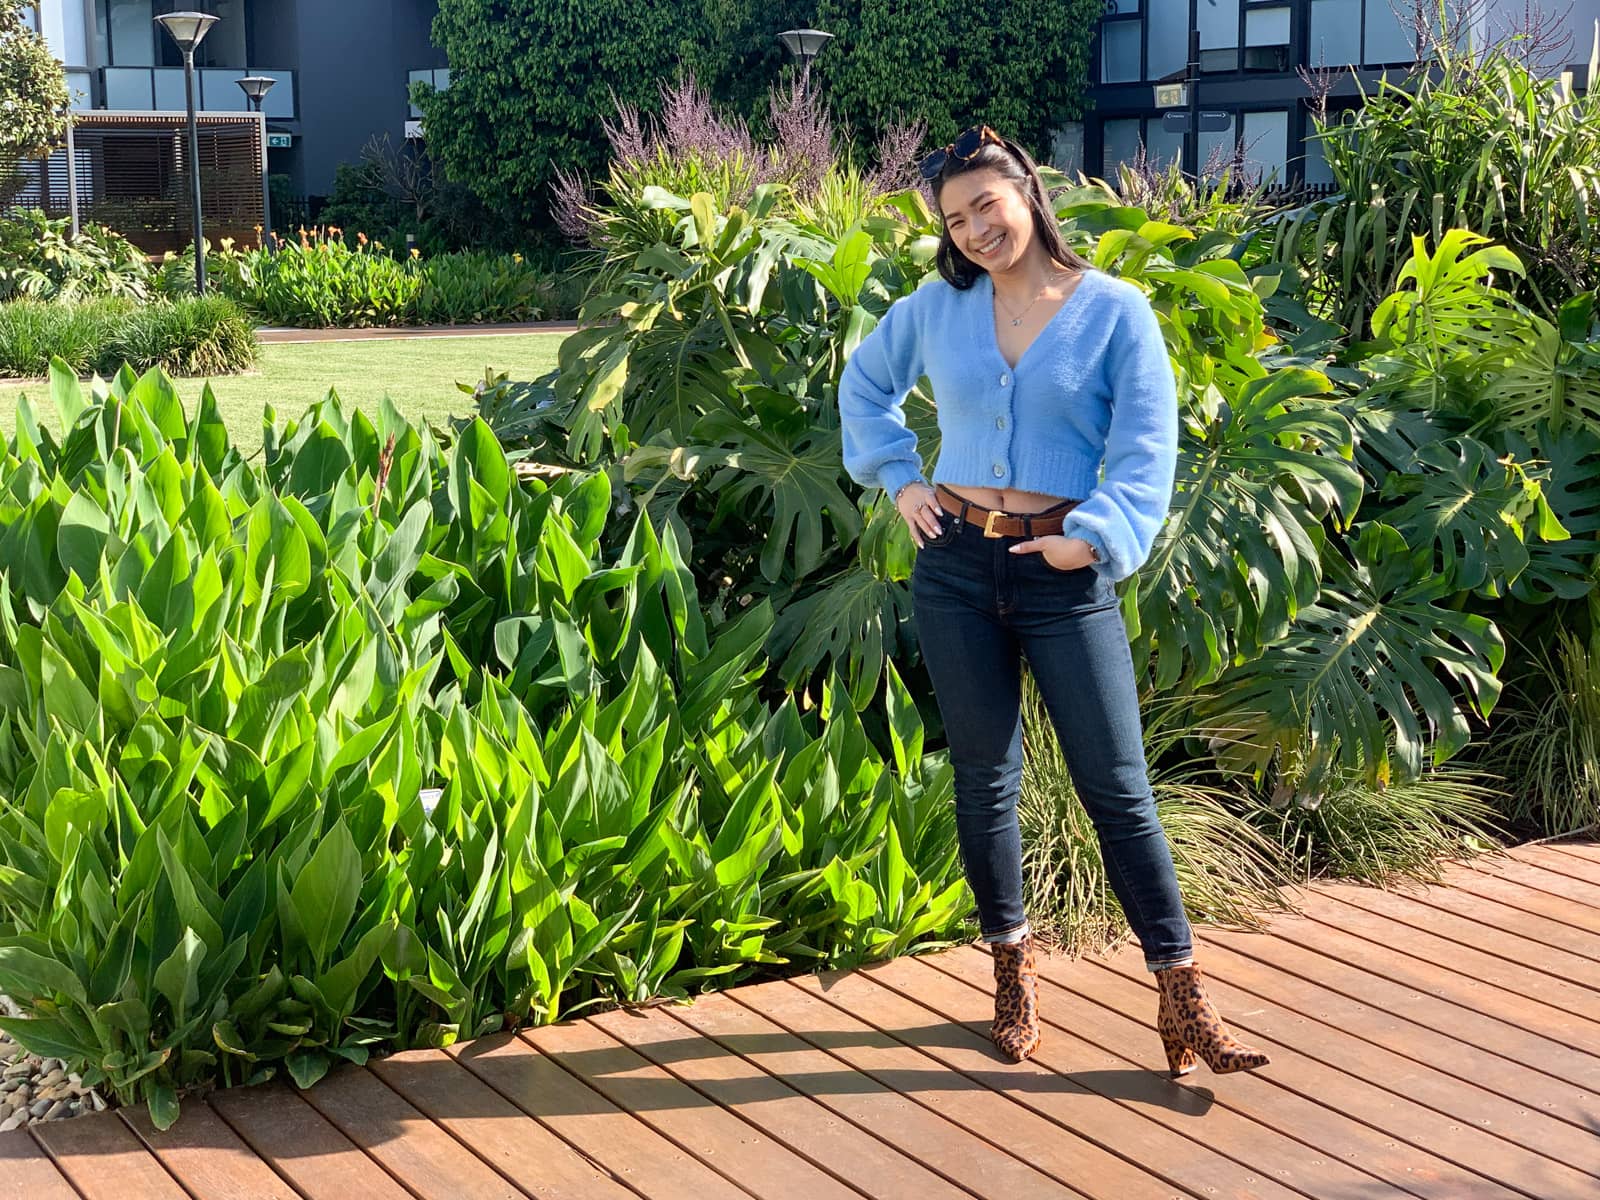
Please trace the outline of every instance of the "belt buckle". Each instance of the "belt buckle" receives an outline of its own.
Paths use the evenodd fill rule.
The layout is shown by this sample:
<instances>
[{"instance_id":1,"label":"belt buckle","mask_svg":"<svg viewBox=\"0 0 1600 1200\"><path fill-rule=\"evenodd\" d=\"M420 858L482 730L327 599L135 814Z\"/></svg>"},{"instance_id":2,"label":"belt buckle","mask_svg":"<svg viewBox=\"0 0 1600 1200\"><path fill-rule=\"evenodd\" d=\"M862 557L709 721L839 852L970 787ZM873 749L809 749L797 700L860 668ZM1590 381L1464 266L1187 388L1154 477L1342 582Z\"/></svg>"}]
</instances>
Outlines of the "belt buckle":
<instances>
[{"instance_id":1,"label":"belt buckle","mask_svg":"<svg viewBox=\"0 0 1600 1200\"><path fill-rule=\"evenodd\" d=\"M985 519L983 529L983 537L988 538L998 538L1004 536L994 531L994 526L997 520L1004 515L1000 510L989 510Z\"/></svg>"}]
</instances>

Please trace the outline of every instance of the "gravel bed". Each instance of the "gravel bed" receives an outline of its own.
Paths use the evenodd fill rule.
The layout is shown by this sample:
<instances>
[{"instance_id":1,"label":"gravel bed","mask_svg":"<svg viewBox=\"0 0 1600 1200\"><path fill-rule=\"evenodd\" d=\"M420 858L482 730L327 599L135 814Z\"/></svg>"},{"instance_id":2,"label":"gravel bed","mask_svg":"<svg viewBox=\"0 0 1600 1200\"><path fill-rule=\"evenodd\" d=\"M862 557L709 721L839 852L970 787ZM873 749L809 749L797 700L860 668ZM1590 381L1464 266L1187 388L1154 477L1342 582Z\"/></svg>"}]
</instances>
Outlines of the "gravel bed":
<instances>
[{"instance_id":1,"label":"gravel bed","mask_svg":"<svg viewBox=\"0 0 1600 1200\"><path fill-rule=\"evenodd\" d=\"M51 1120L56 1120L106 1110L107 1100L91 1088L84 1086L78 1074L67 1071L61 1060L30 1055L6 1033L0 1030L0 1133ZM11 1017L23 1015L8 998L0 994L0 1010Z\"/></svg>"}]
</instances>

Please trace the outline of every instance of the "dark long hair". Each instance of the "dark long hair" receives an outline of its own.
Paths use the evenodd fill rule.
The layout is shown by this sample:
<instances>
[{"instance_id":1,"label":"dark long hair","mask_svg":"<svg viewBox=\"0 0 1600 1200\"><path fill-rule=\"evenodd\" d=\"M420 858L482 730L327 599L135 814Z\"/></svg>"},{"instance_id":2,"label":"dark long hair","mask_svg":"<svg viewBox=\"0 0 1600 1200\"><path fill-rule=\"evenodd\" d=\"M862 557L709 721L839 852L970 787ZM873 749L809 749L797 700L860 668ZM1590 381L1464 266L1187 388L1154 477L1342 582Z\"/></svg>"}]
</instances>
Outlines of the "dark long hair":
<instances>
[{"instance_id":1,"label":"dark long hair","mask_svg":"<svg viewBox=\"0 0 1600 1200\"><path fill-rule=\"evenodd\" d=\"M1051 207L1036 163L1020 145L1006 137L1000 145L985 140L973 158L963 160L951 154L940 173L931 183L934 202L943 217L940 199L944 184L957 176L981 170L992 170L1015 185L1026 200L1033 219L1034 233L1052 261L1076 270L1088 270L1092 265L1067 245ZM970 289L985 271L957 250L946 227L941 233L936 262L940 275L957 290Z\"/></svg>"}]
</instances>

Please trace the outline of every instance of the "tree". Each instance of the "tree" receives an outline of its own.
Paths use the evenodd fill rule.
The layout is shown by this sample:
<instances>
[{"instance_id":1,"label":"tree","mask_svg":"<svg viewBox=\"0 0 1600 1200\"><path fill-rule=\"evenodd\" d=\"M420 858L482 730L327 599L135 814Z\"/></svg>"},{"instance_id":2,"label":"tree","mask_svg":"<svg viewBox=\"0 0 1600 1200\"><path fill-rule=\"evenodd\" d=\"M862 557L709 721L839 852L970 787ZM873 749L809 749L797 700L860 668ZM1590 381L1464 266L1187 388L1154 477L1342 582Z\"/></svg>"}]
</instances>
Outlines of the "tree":
<instances>
[{"instance_id":1,"label":"tree","mask_svg":"<svg viewBox=\"0 0 1600 1200\"><path fill-rule=\"evenodd\" d=\"M449 89L419 95L430 152L452 178L466 185L495 210L528 228L546 223L550 182L558 168L597 174L607 154L601 123L615 113L617 99L653 108L659 79L674 72L692 52L701 28L691 15L670 4L616 4L606 0L440 0L432 38L448 55L451 72Z\"/></svg>"},{"instance_id":2,"label":"tree","mask_svg":"<svg viewBox=\"0 0 1600 1200\"><path fill-rule=\"evenodd\" d=\"M1082 115L1089 82L1090 47L1104 0L1016 0L978 10L964 0L816 0L816 25L836 35L813 68L830 106L858 141L869 142L896 118L928 121L930 142L943 145L969 124L985 122L1012 136L1037 153L1047 152L1056 128Z\"/></svg>"},{"instance_id":3,"label":"tree","mask_svg":"<svg viewBox=\"0 0 1600 1200\"><path fill-rule=\"evenodd\" d=\"M1004 129L1037 151L1046 151L1059 124L1081 115L1087 86L1089 49L1103 0L1013 0L976 20L969 5L950 0L690 0L678 4L616 4L608 0L440 0L432 37L448 56L451 73L448 91L418 90L430 153L450 178L468 186L495 212L528 229L547 225L556 174L601 175L609 152L603 124L615 119L619 102L657 110L662 82L689 71L706 87L716 105L762 127L767 121L768 89L792 66L776 35L787 27L818 26L837 35L813 67L813 85L859 145L871 145L890 125L926 119L939 143L977 119Z\"/></svg>"},{"instance_id":4,"label":"tree","mask_svg":"<svg viewBox=\"0 0 1600 1200\"><path fill-rule=\"evenodd\" d=\"M20 0L0 0L0 170L21 161L39 158L50 151L66 130L69 96L63 65L51 55L45 42L25 18L25 11L35 7Z\"/></svg>"}]
</instances>

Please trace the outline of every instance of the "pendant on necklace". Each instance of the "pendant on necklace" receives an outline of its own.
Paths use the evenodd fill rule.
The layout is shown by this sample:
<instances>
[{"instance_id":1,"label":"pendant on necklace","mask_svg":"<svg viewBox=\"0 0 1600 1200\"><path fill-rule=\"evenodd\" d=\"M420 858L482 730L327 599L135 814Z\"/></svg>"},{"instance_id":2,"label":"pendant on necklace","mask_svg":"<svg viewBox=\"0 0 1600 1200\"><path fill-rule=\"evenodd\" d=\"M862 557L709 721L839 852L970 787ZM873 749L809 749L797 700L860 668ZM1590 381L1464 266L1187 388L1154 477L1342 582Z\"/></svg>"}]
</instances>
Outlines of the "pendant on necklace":
<instances>
[{"instance_id":1,"label":"pendant on necklace","mask_svg":"<svg viewBox=\"0 0 1600 1200\"><path fill-rule=\"evenodd\" d=\"M1012 326L1015 327L1019 326L1021 322L1021 318L1014 318L1011 322Z\"/></svg>"}]
</instances>

